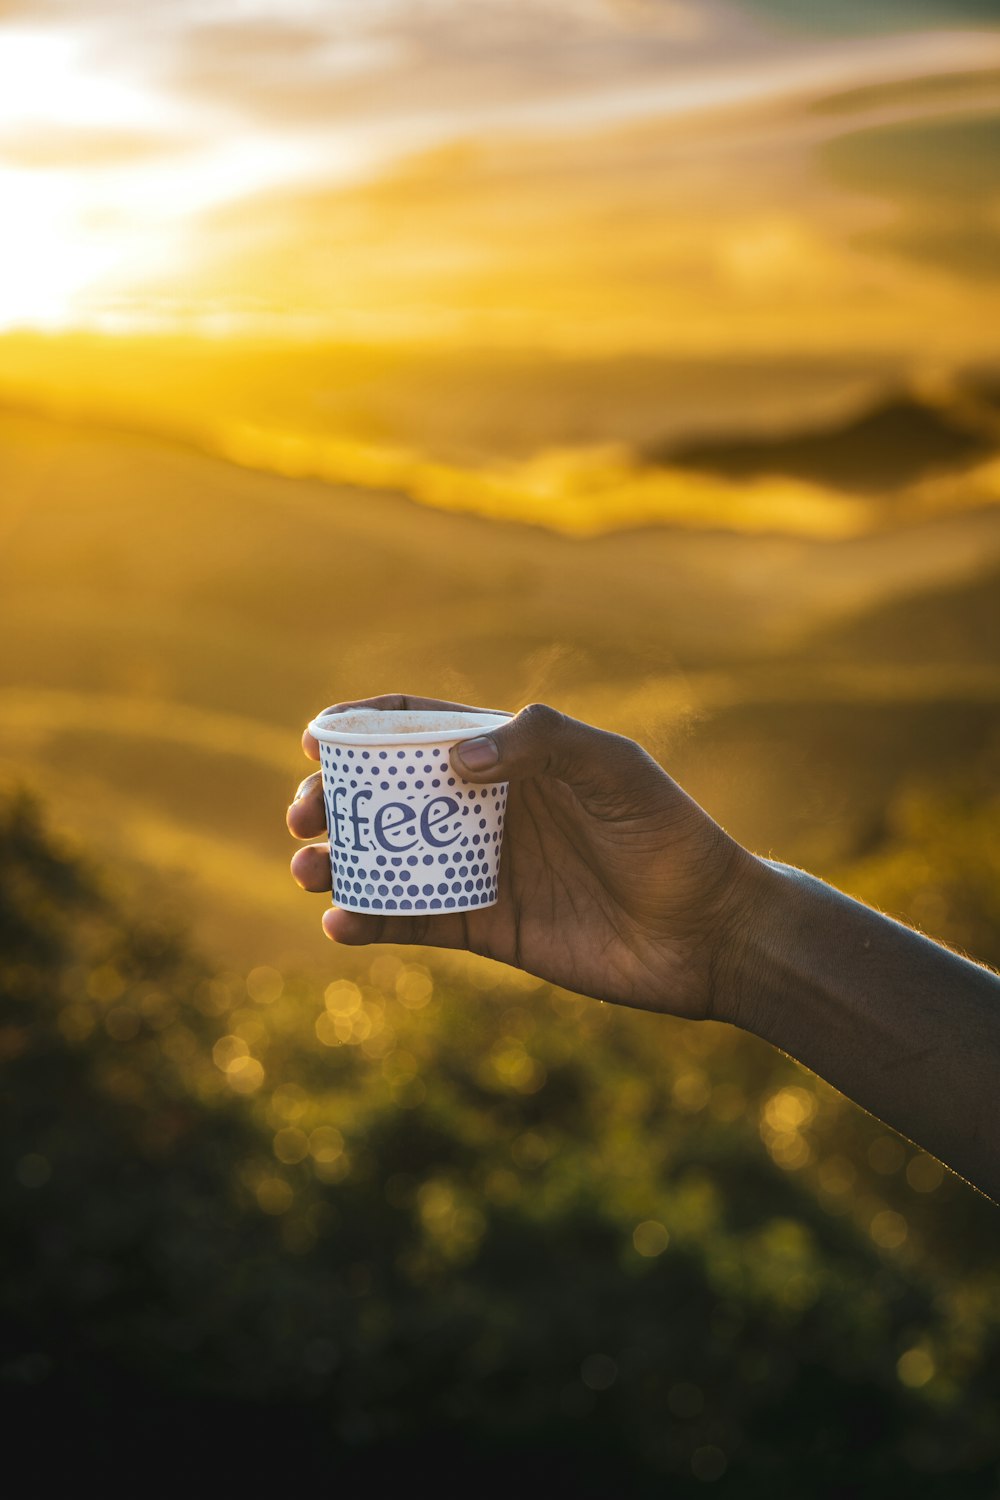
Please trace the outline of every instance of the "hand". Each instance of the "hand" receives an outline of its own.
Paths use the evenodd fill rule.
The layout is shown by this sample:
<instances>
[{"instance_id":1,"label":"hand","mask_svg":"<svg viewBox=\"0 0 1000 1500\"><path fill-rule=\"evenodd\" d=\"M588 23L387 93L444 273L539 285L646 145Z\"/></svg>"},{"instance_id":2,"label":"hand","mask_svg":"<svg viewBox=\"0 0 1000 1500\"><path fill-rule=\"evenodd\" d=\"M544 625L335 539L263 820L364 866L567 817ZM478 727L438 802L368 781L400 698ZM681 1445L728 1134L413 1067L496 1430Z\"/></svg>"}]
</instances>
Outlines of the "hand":
<instances>
[{"instance_id":1,"label":"hand","mask_svg":"<svg viewBox=\"0 0 1000 1500\"><path fill-rule=\"evenodd\" d=\"M384 942L464 949L517 967L569 989L601 999L695 1018L720 1017L728 950L741 923L744 889L756 860L726 835L635 742L571 719L544 705L533 705L497 731L454 747L451 761L457 773L471 783L510 782L497 904L467 913L383 917L328 908L322 922L329 938L348 945ZM301 839L326 831L320 775L316 773L305 781L288 813L288 828ZM328 843L300 849L291 861L294 878L308 891L331 889ZM467 706L394 695L366 700L365 706L390 709L455 709ZM309 758L319 760L318 742L307 731L302 743ZM359 706L344 703L327 712Z\"/></svg>"},{"instance_id":2,"label":"hand","mask_svg":"<svg viewBox=\"0 0 1000 1500\"><path fill-rule=\"evenodd\" d=\"M510 964L588 996L691 1018L728 1020L772 1042L1000 1201L1000 1110L996 1079L1000 1058L1000 978L802 872L755 858L726 835L637 744L536 705L495 731L453 747L451 764L467 782L510 782L497 904L465 913L381 917L328 908L322 922L329 937L344 943L390 942L465 949ZM301 838L316 836L326 826L320 778L312 775L287 813L290 830ZM301 849L292 860L293 876L310 891L330 890L329 845ZM393 709L461 709L464 705L394 696L367 700L365 706ZM307 732L303 748L318 760L318 744Z\"/></svg>"}]
</instances>

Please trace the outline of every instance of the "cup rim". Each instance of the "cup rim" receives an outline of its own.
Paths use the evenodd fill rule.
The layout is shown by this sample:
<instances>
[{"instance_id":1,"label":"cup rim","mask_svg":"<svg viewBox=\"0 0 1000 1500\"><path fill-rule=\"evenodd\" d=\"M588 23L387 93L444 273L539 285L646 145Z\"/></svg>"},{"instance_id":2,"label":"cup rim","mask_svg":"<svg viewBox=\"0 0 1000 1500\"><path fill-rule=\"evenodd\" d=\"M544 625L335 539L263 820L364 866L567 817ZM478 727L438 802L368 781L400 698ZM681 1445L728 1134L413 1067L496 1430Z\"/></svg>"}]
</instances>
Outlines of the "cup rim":
<instances>
[{"instance_id":1,"label":"cup rim","mask_svg":"<svg viewBox=\"0 0 1000 1500\"><path fill-rule=\"evenodd\" d=\"M401 744L453 744L503 726L511 721L513 715L469 710L367 710L396 718L408 717L425 720L432 714L441 719L462 722L442 723L432 729L381 731L364 730L360 731L338 730L335 726L342 713L319 715L308 724L308 731L321 743L373 746Z\"/></svg>"}]
</instances>

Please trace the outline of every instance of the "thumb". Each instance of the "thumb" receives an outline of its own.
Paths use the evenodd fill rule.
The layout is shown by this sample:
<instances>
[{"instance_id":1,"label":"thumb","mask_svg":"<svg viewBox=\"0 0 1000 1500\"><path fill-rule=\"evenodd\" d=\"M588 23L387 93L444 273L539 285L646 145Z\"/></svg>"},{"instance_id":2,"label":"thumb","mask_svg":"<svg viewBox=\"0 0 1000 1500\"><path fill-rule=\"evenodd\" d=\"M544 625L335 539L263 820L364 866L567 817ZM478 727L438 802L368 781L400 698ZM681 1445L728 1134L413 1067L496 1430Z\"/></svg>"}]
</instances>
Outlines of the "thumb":
<instances>
[{"instance_id":1,"label":"thumb","mask_svg":"<svg viewBox=\"0 0 1000 1500\"><path fill-rule=\"evenodd\" d=\"M650 795L672 785L665 773L639 745L626 737L604 731L565 715L547 705L533 704L516 715L511 721L486 735L458 742L450 753L454 768L466 781L477 782L552 777L567 783L586 804L611 804L620 816L632 808L648 810Z\"/></svg>"}]
</instances>

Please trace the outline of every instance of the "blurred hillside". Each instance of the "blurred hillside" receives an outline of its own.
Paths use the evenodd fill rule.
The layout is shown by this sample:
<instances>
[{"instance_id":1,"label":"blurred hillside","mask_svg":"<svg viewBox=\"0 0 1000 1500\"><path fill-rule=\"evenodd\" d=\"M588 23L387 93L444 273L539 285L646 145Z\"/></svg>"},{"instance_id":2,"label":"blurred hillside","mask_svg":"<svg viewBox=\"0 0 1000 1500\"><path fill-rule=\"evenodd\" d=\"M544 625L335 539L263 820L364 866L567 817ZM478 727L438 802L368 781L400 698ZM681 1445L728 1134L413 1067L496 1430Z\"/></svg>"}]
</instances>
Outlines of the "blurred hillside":
<instances>
[{"instance_id":1,"label":"blurred hillside","mask_svg":"<svg viewBox=\"0 0 1000 1500\"><path fill-rule=\"evenodd\" d=\"M576 537L651 525L839 539L911 519L1000 504L1000 437L995 368L950 366L921 375L895 358L864 355L727 359L464 350L160 337L104 337L82 334L0 336L0 406L10 412L161 438L256 471L404 495L427 508L535 525Z\"/></svg>"},{"instance_id":2,"label":"blurred hillside","mask_svg":"<svg viewBox=\"0 0 1000 1500\"><path fill-rule=\"evenodd\" d=\"M861 493L884 493L940 473L965 469L1000 451L1000 416L988 400L993 388L969 383L951 409L902 393L887 397L835 426L763 439L683 443L651 455L654 459L736 477L764 474L786 474Z\"/></svg>"},{"instance_id":3,"label":"blurred hillside","mask_svg":"<svg viewBox=\"0 0 1000 1500\"><path fill-rule=\"evenodd\" d=\"M659 352L569 353L551 349L434 348L405 342L379 343L141 334L106 336L84 330L45 334L27 331L0 333L0 388L4 404L208 443L215 428L237 424L397 446L444 460L525 459L541 449L614 444L641 446L738 429L770 429L834 419L904 381L909 366L901 356L858 353L670 357Z\"/></svg>"}]
</instances>

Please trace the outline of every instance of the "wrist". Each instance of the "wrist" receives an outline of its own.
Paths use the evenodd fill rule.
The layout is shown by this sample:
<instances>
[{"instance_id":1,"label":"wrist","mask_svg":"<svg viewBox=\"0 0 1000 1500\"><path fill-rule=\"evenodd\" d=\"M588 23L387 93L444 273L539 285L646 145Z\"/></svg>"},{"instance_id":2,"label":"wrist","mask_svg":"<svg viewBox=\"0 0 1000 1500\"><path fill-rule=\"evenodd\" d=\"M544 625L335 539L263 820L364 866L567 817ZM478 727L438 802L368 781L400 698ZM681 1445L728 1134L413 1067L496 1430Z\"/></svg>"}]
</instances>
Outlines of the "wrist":
<instances>
[{"instance_id":1,"label":"wrist","mask_svg":"<svg viewBox=\"0 0 1000 1500\"><path fill-rule=\"evenodd\" d=\"M773 971L778 958L781 913L788 901L797 871L745 852L745 858L740 865L713 962L709 1016L760 1036L767 1034L766 1012L772 988Z\"/></svg>"}]
</instances>

